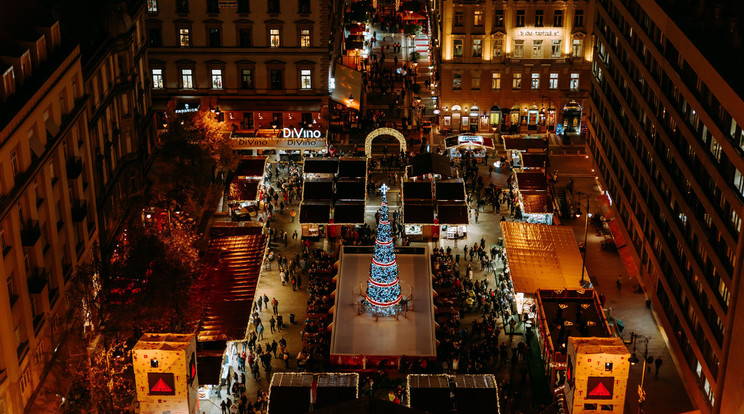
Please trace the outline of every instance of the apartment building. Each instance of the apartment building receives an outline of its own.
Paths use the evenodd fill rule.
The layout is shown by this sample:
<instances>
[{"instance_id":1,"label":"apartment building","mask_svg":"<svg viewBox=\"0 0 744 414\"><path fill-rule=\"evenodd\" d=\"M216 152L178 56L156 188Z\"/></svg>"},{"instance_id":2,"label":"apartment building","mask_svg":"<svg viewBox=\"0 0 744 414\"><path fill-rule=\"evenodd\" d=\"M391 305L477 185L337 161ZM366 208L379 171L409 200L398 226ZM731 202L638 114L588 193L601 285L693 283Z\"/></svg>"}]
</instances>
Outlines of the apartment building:
<instances>
[{"instance_id":1,"label":"apartment building","mask_svg":"<svg viewBox=\"0 0 744 414\"><path fill-rule=\"evenodd\" d=\"M231 1L209 0L149 0L146 21L148 41L150 46L149 59L150 81L153 91L153 103L160 128L165 124L164 114L170 103L180 117L194 111L219 108L225 122L235 130L253 131L287 127L315 128L327 124L328 98L330 17L331 5L329 0L269 0L259 1L237 0Z\"/></svg>"},{"instance_id":2,"label":"apartment building","mask_svg":"<svg viewBox=\"0 0 744 414\"><path fill-rule=\"evenodd\" d=\"M590 63L592 55L593 0L548 1L462 0L441 0L439 7L430 7L440 19L440 100L439 104L440 128L445 131L489 131L516 132L554 130L559 125L566 131L578 131L583 123L582 106L589 90Z\"/></svg>"},{"instance_id":3,"label":"apartment building","mask_svg":"<svg viewBox=\"0 0 744 414\"><path fill-rule=\"evenodd\" d=\"M652 303L693 402L705 413L739 413L744 402L742 390L744 355L736 350L744 347L744 331L739 325L744 317L744 289L740 287L744 250L741 222L744 192L744 138L741 126L744 121L744 90L740 76L742 11L736 1L597 0L594 33L596 37L589 104L589 144L605 187L627 231L641 269L642 283Z\"/></svg>"},{"instance_id":4,"label":"apartment building","mask_svg":"<svg viewBox=\"0 0 744 414\"><path fill-rule=\"evenodd\" d=\"M60 317L69 306L65 293L73 269L92 255L97 237L95 213L96 203L93 191L93 165L87 132L87 117L80 47L61 36L59 23L41 9L20 9L23 5L7 2L0 5L0 155L0 272L4 280L0 288L0 413L21 413L39 384L53 352L59 343L62 329Z\"/></svg>"}]
</instances>

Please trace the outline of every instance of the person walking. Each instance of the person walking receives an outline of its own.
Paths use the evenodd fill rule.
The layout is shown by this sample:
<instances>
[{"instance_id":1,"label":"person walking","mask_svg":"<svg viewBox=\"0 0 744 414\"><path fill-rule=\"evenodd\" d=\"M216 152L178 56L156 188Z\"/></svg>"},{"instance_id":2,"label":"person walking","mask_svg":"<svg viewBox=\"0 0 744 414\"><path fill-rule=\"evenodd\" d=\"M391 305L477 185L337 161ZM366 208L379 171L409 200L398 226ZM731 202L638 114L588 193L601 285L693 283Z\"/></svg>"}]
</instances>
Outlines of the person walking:
<instances>
[{"instance_id":1,"label":"person walking","mask_svg":"<svg viewBox=\"0 0 744 414\"><path fill-rule=\"evenodd\" d=\"M273 298L272 299L272 304L273 312L275 315L278 314L278 301L275 297Z\"/></svg>"},{"instance_id":2,"label":"person walking","mask_svg":"<svg viewBox=\"0 0 744 414\"><path fill-rule=\"evenodd\" d=\"M620 291L621 291L622 285L622 274L619 274L616 282L617 290Z\"/></svg>"},{"instance_id":3,"label":"person walking","mask_svg":"<svg viewBox=\"0 0 744 414\"><path fill-rule=\"evenodd\" d=\"M275 332L275 327L276 321L273 315L272 315L269 321L270 325L270 330L273 335Z\"/></svg>"},{"instance_id":4,"label":"person walking","mask_svg":"<svg viewBox=\"0 0 744 414\"><path fill-rule=\"evenodd\" d=\"M662 364L662 359L659 357L657 357L655 361L655 366L656 368L655 375L658 379L658 376L659 370Z\"/></svg>"},{"instance_id":5,"label":"person walking","mask_svg":"<svg viewBox=\"0 0 744 414\"><path fill-rule=\"evenodd\" d=\"M285 363L285 367L286 369L290 369L289 358L289 353L285 350L283 354L283 358Z\"/></svg>"},{"instance_id":6,"label":"person walking","mask_svg":"<svg viewBox=\"0 0 744 414\"><path fill-rule=\"evenodd\" d=\"M256 328L257 330L257 336L258 340L263 340L263 337L264 327L261 322Z\"/></svg>"}]
</instances>

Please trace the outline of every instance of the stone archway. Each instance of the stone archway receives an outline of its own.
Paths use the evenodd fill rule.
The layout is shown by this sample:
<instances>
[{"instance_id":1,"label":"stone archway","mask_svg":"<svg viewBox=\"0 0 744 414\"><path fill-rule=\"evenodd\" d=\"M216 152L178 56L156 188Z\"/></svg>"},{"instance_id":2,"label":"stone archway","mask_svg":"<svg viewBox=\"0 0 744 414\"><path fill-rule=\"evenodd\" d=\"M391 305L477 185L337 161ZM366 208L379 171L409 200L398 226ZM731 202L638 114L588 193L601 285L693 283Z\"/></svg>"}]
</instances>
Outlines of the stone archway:
<instances>
[{"instance_id":1,"label":"stone archway","mask_svg":"<svg viewBox=\"0 0 744 414\"><path fill-rule=\"evenodd\" d=\"M397 139L400 144L400 148L402 152L406 152L407 148L406 140L403 134L396 129L384 127L373 130L366 138L365 143L365 153L367 157L371 157L372 153L372 143L375 138L382 135L388 135L393 137Z\"/></svg>"}]
</instances>

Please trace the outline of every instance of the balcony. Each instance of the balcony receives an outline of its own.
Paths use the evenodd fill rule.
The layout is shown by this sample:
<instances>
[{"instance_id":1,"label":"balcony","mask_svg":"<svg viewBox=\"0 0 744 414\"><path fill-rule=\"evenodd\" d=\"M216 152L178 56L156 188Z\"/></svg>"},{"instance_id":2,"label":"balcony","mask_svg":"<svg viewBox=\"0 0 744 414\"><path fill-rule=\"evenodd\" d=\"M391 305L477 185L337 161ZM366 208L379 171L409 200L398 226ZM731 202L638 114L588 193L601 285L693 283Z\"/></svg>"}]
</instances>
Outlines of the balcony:
<instances>
[{"instance_id":1,"label":"balcony","mask_svg":"<svg viewBox=\"0 0 744 414\"><path fill-rule=\"evenodd\" d=\"M76 200L73 204L71 210L71 214L73 222L82 222L88 214L87 202L83 200Z\"/></svg>"},{"instance_id":2,"label":"balcony","mask_svg":"<svg viewBox=\"0 0 744 414\"><path fill-rule=\"evenodd\" d=\"M48 283L48 273L46 269L37 267L32 270L31 277L27 278L27 282L28 288L30 294L41 294Z\"/></svg>"},{"instance_id":3,"label":"balcony","mask_svg":"<svg viewBox=\"0 0 744 414\"><path fill-rule=\"evenodd\" d=\"M23 341L17 348L17 356L19 361L22 361L23 359L26 355L28 351L28 341Z\"/></svg>"},{"instance_id":4,"label":"balcony","mask_svg":"<svg viewBox=\"0 0 744 414\"><path fill-rule=\"evenodd\" d=\"M45 316L42 312L41 314L35 315L33 319L33 326L35 334L38 335L44 323L45 319Z\"/></svg>"},{"instance_id":5,"label":"balcony","mask_svg":"<svg viewBox=\"0 0 744 414\"><path fill-rule=\"evenodd\" d=\"M68 179L77 179L81 174L83 170L83 166L81 158L73 156L68 158L67 163L67 175Z\"/></svg>"},{"instance_id":6,"label":"balcony","mask_svg":"<svg viewBox=\"0 0 744 414\"><path fill-rule=\"evenodd\" d=\"M38 220L28 220L23 226L21 230L21 235L22 245L28 247L32 247L37 243L41 236L41 232Z\"/></svg>"}]
</instances>

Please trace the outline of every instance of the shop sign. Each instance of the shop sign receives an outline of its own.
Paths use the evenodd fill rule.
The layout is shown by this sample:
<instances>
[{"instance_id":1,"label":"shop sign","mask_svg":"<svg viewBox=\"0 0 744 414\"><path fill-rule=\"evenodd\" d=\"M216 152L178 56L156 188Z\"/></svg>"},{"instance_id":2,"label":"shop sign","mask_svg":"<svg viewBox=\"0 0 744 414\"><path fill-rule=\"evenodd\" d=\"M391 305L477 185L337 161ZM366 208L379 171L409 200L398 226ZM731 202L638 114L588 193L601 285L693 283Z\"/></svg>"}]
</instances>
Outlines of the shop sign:
<instances>
[{"instance_id":1,"label":"shop sign","mask_svg":"<svg viewBox=\"0 0 744 414\"><path fill-rule=\"evenodd\" d=\"M472 143L483 144L483 136L471 135L461 135L459 136L458 137L458 143L461 144L468 143Z\"/></svg>"},{"instance_id":2,"label":"shop sign","mask_svg":"<svg viewBox=\"0 0 744 414\"><path fill-rule=\"evenodd\" d=\"M319 138L299 139L255 137L233 137L231 140L231 145L234 150L253 149L266 149L297 150L308 149L317 150L327 148L327 141L323 138Z\"/></svg>"},{"instance_id":3,"label":"shop sign","mask_svg":"<svg viewBox=\"0 0 744 414\"><path fill-rule=\"evenodd\" d=\"M586 399L612 399L613 395L614 381L614 377L589 377L587 383L587 390Z\"/></svg>"},{"instance_id":4,"label":"shop sign","mask_svg":"<svg viewBox=\"0 0 744 414\"><path fill-rule=\"evenodd\" d=\"M297 128L282 128L283 138L321 138L322 134L320 130L307 130L303 128L295 129Z\"/></svg>"},{"instance_id":5,"label":"shop sign","mask_svg":"<svg viewBox=\"0 0 744 414\"><path fill-rule=\"evenodd\" d=\"M200 105L198 104L194 106L191 105L187 103L186 103L182 105L184 106L174 110L174 112L178 114L183 113L187 113L198 112L200 108Z\"/></svg>"},{"instance_id":6,"label":"shop sign","mask_svg":"<svg viewBox=\"0 0 744 414\"><path fill-rule=\"evenodd\" d=\"M562 37L563 34L561 29L555 29L533 28L524 28L517 31L515 37L526 37L530 38L551 37L551 38L558 37Z\"/></svg>"},{"instance_id":7,"label":"shop sign","mask_svg":"<svg viewBox=\"0 0 744 414\"><path fill-rule=\"evenodd\" d=\"M160 396L175 395L175 388L174 373L156 373L150 372L148 375L149 395Z\"/></svg>"},{"instance_id":8,"label":"shop sign","mask_svg":"<svg viewBox=\"0 0 744 414\"><path fill-rule=\"evenodd\" d=\"M219 7L222 8L237 8L237 0L219 0Z\"/></svg>"}]
</instances>

